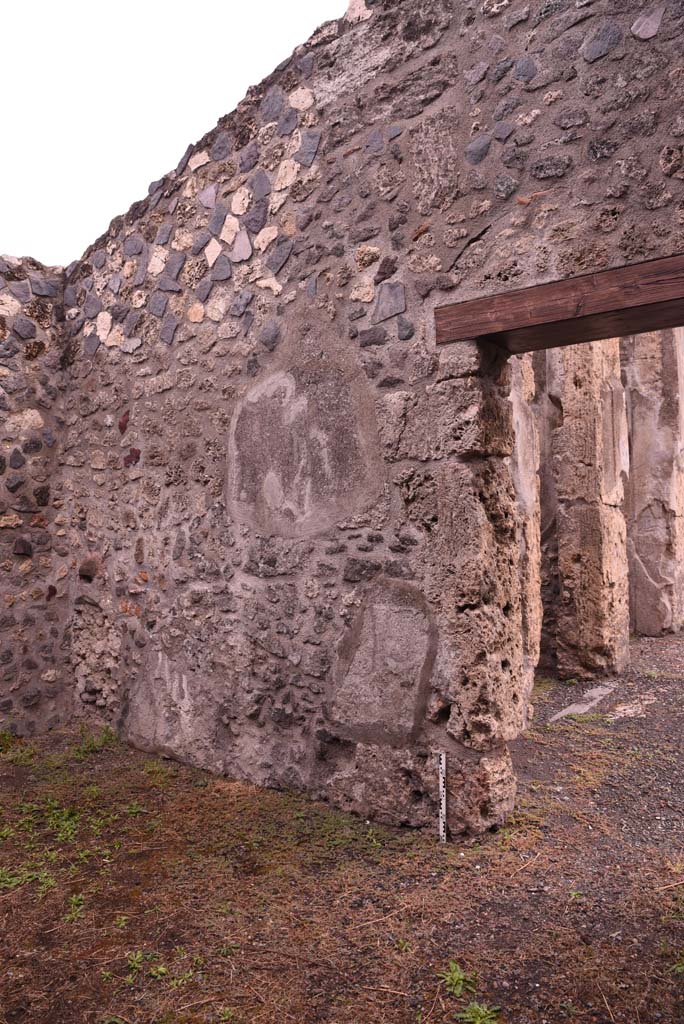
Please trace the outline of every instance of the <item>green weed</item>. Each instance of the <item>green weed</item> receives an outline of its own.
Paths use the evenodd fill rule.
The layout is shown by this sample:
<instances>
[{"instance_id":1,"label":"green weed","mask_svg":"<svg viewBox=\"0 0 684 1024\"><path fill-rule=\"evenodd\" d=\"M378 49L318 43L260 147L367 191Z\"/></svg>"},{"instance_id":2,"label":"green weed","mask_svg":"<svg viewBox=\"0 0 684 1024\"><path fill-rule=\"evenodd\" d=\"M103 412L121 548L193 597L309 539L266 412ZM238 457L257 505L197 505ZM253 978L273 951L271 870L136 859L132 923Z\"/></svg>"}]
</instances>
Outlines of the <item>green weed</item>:
<instances>
[{"instance_id":1,"label":"green weed","mask_svg":"<svg viewBox=\"0 0 684 1024\"><path fill-rule=\"evenodd\" d=\"M678 976L684 975L684 952L678 956L678 958L670 968L670 972Z\"/></svg>"},{"instance_id":2,"label":"green weed","mask_svg":"<svg viewBox=\"0 0 684 1024\"><path fill-rule=\"evenodd\" d=\"M69 909L64 919L68 923L74 923L80 919L83 916L85 904L85 898L83 894L73 894L69 900Z\"/></svg>"},{"instance_id":3,"label":"green weed","mask_svg":"<svg viewBox=\"0 0 684 1024\"><path fill-rule=\"evenodd\" d=\"M8 752L15 743L17 739L7 730L0 730L0 754L4 754Z\"/></svg>"},{"instance_id":4,"label":"green weed","mask_svg":"<svg viewBox=\"0 0 684 1024\"><path fill-rule=\"evenodd\" d=\"M465 992L472 992L476 991L475 977L465 973L457 962L450 961L447 969L438 973L438 978L443 981L448 994L456 998L460 998Z\"/></svg>"},{"instance_id":5,"label":"green weed","mask_svg":"<svg viewBox=\"0 0 684 1024\"><path fill-rule=\"evenodd\" d=\"M463 1022L463 1024L497 1024L500 1012L500 1008L496 1007L491 1007L475 1002L473 1002L461 1012L456 1015L456 1019Z\"/></svg>"},{"instance_id":6,"label":"green weed","mask_svg":"<svg viewBox=\"0 0 684 1024\"><path fill-rule=\"evenodd\" d=\"M8 750L8 752L2 755L4 760L16 766L29 766L33 764L37 753L36 747L28 743L17 743Z\"/></svg>"},{"instance_id":7,"label":"green weed","mask_svg":"<svg viewBox=\"0 0 684 1024\"><path fill-rule=\"evenodd\" d=\"M81 741L71 751L73 757L78 761L82 761L108 747L114 746L117 742L117 738L114 732L109 727L105 727L97 736L84 726L82 726L80 732Z\"/></svg>"},{"instance_id":8,"label":"green weed","mask_svg":"<svg viewBox=\"0 0 684 1024\"><path fill-rule=\"evenodd\" d=\"M133 802L124 808L125 812L130 816L138 816L146 813L146 809L137 801L133 801Z\"/></svg>"}]
</instances>

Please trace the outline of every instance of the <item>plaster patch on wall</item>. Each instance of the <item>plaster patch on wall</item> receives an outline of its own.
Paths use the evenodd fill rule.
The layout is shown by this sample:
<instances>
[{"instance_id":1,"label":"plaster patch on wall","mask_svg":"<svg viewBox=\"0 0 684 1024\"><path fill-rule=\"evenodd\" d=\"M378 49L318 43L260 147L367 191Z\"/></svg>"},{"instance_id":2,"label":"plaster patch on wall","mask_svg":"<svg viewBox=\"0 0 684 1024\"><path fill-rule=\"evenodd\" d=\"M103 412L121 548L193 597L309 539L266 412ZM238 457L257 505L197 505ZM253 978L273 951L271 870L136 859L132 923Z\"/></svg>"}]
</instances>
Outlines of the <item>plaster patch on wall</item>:
<instances>
[{"instance_id":1,"label":"plaster patch on wall","mask_svg":"<svg viewBox=\"0 0 684 1024\"><path fill-rule=\"evenodd\" d=\"M339 366L322 361L275 372L253 387L236 410L231 428L229 447L229 505L236 518L253 524L266 534L288 537L316 536L378 496L382 483L377 436L370 406L362 392L363 383Z\"/></svg>"},{"instance_id":2,"label":"plaster patch on wall","mask_svg":"<svg viewBox=\"0 0 684 1024\"><path fill-rule=\"evenodd\" d=\"M409 585L385 580L368 595L355 623L340 647L330 710L332 720L349 737L379 742L411 737L419 727L435 654L435 638L426 602L421 593Z\"/></svg>"}]
</instances>

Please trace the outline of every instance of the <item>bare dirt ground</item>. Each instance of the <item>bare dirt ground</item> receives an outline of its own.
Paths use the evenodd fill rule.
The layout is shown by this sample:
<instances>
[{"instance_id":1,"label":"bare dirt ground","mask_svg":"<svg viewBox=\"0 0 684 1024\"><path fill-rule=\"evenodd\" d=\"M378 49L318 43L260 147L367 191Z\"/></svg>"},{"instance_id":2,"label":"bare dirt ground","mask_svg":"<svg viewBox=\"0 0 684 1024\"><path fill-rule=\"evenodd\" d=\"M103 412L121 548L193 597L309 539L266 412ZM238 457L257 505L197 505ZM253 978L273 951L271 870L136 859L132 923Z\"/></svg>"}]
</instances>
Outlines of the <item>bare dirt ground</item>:
<instances>
[{"instance_id":1,"label":"bare dirt ground","mask_svg":"<svg viewBox=\"0 0 684 1024\"><path fill-rule=\"evenodd\" d=\"M0 735L0 1023L11 1024L438 1024L449 1022L528 1024L639 1024L684 1022L684 700L684 639L637 642L634 669L591 711L548 724L552 715L590 688L539 680L535 727L514 748L521 780L518 811L508 827L483 839L440 846L429 836L372 826L289 794L264 792L124 748L109 734L63 733L28 743ZM451 985L439 978L453 960Z\"/></svg>"}]
</instances>

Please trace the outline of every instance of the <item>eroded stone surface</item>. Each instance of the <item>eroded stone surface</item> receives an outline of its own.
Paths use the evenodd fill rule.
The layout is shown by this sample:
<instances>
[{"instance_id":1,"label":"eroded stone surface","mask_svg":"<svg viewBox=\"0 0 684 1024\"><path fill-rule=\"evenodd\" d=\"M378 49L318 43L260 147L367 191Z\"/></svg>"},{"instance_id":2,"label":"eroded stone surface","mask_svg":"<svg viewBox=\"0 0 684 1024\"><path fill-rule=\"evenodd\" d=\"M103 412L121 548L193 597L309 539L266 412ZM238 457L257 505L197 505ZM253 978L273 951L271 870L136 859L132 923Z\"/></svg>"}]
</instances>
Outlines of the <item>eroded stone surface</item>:
<instances>
[{"instance_id":1,"label":"eroded stone surface","mask_svg":"<svg viewBox=\"0 0 684 1024\"><path fill-rule=\"evenodd\" d=\"M378 580L366 594L362 606L339 652L330 702L330 716L343 735L368 742L410 741L420 730L424 714L436 644L436 634L430 620L429 609L420 591L406 584L389 580Z\"/></svg>"},{"instance_id":2,"label":"eroded stone surface","mask_svg":"<svg viewBox=\"0 0 684 1024\"><path fill-rule=\"evenodd\" d=\"M545 353L545 387L551 409L540 430L547 435L541 449L545 474L553 474L553 482L542 488L542 535L549 539L545 553L550 562L545 569L545 601L548 618L546 641L554 650L561 676L584 678L621 671L627 664L629 639L629 599L625 517L623 512L624 488L629 472L629 455L624 393L620 378L619 345L616 340L551 350Z\"/></svg>"},{"instance_id":3,"label":"eroded stone surface","mask_svg":"<svg viewBox=\"0 0 684 1024\"><path fill-rule=\"evenodd\" d=\"M263 533L291 537L319 534L361 508L379 493L383 482L376 428L369 394L363 381L333 364L307 363L272 374L249 391L235 413L228 453L230 469L229 500L238 517L257 526Z\"/></svg>"},{"instance_id":4,"label":"eroded stone surface","mask_svg":"<svg viewBox=\"0 0 684 1024\"><path fill-rule=\"evenodd\" d=\"M631 465L626 504L630 579L631 628L639 635L657 635L664 632L681 630L684 625L684 414L681 397L684 393L684 331L677 329L627 338L622 341L622 363L630 427Z\"/></svg>"}]
</instances>

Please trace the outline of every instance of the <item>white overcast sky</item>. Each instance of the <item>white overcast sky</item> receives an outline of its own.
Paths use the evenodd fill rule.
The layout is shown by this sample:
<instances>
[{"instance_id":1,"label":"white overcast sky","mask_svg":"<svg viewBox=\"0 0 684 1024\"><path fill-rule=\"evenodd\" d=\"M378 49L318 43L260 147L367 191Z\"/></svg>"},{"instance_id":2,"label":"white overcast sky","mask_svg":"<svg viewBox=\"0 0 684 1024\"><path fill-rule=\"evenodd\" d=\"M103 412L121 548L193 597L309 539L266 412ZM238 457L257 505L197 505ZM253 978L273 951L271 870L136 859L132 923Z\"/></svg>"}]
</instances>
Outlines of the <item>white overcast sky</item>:
<instances>
[{"instance_id":1,"label":"white overcast sky","mask_svg":"<svg viewBox=\"0 0 684 1024\"><path fill-rule=\"evenodd\" d=\"M129 0L0 0L0 28L3 40L2 74L5 86L0 118L0 253L33 257L47 264L68 264L107 228L112 218L146 195L148 185L176 166L188 143L196 141L243 98L248 86L259 83L323 22L344 15L349 0Z\"/></svg>"}]
</instances>

